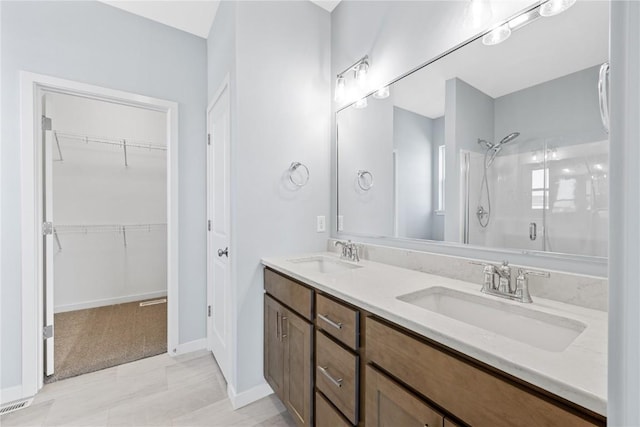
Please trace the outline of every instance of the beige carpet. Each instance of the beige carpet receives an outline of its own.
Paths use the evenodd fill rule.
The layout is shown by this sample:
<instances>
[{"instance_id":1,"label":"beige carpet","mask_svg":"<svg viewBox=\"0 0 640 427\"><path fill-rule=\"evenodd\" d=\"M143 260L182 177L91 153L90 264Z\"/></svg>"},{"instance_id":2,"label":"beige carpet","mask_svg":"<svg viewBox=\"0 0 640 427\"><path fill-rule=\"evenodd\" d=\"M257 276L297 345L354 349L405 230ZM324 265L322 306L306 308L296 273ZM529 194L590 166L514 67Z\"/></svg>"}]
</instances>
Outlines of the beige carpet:
<instances>
[{"instance_id":1,"label":"beige carpet","mask_svg":"<svg viewBox=\"0 0 640 427\"><path fill-rule=\"evenodd\" d=\"M167 352L167 303L162 303L141 307L139 302L128 303L55 314L55 342L54 346L55 366L55 374L44 379L47 383L99 370Z\"/></svg>"}]
</instances>

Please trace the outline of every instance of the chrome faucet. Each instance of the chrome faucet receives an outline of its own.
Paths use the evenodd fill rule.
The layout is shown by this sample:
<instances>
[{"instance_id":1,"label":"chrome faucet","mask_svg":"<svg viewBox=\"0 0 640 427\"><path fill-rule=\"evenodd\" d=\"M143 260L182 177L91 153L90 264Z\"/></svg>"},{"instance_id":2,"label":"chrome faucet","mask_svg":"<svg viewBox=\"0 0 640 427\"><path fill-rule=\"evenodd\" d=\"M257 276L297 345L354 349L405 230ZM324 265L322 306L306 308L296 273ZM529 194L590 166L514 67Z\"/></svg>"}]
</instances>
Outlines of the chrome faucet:
<instances>
[{"instance_id":1,"label":"chrome faucet","mask_svg":"<svg viewBox=\"0 0 640 427\"><path fill-rule=\"evenodd\" d=\"M525 303L531 303L532 299L529 292L529 288L528 277L532 275L549 278L551 273L518 268L517 275L514 285L512 278L512 270L507 261L505 261L499 266L490 263L476 262L471 262L472 264L484 266L483 273L483 282L481 292ZM496 276L498 280L496 285Z\"/></svg>"},{"instance_id":2,"label":"chrome faucet","mask_svg":"<svg viewBox=\"0 0 640 427\"><path fill-rule=\"evenodd\" d=\"M338 240L334 242L334 246L341 246L341 254L340 258L355 262L360 262L359 253L359 246L355 243L350 240L346 242Z\"/></svg>"}]
</instances>

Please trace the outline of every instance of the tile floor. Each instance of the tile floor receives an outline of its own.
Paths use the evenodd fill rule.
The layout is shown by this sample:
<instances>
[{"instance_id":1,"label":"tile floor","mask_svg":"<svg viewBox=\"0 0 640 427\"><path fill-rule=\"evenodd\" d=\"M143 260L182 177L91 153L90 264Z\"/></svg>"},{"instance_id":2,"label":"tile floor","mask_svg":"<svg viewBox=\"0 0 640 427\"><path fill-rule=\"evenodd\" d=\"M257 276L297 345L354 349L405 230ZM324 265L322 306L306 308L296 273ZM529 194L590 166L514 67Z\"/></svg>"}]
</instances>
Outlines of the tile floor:
<instances>
[{"instance_id":1,"label":"tile floor","mask_svg":"<svg viewBox=\"0 0 640 427\"><path fill-rule=\"evenodd\" d=\"M226 393L226 383L212 355L205 350L171 358L164 354L45 385L30 407L0 417L1 427L20 426L252 426L291 427L295 424L279 400L272 395L234 412Z\"/></svg>"}]
</instances>

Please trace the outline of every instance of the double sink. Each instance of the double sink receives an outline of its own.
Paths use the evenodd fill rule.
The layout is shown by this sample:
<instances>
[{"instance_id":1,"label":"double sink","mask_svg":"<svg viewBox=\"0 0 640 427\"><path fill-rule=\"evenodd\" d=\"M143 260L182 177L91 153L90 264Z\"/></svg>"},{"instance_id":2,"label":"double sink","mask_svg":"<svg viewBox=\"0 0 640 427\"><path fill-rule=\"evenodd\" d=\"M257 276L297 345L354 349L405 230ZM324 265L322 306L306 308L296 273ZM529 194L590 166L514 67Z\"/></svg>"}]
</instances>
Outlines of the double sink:
<instances>
[{"instance_id":1,"label":"double sink","mask_svg":"<svg viewBox=\"0 0 640 427\"><path fill-rule=\"evenodd\" d=\"M586 328L585 324L573 319L537 310L535 305L526 305L516 302L504 301L494 297L481 294L478 288L477 293L459 291L442 286L432 286L413 292L396 296L397 300L496 334L549 352L563 352ZM327 256L319 256L291 259L290 261L309 273L335 274L367 267Z\"/></svg>"}]
</instances>

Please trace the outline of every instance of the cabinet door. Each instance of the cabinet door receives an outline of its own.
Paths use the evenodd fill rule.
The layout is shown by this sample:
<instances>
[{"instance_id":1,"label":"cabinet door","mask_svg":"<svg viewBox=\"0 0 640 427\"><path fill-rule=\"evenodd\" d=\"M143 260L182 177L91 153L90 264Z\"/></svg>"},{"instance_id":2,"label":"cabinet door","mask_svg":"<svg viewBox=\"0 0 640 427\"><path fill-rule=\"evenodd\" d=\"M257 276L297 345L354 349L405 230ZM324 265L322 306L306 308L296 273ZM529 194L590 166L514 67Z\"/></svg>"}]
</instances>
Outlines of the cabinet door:
<instances>
[{"instance_id":1,"label":"cabinet door","mask_svg":"<svg viewBox=\"0 0 640 427\"><path fill-rule=\"evenodd\" d=\"M366 415L365 419L367 427L381 427L385 426L404 427L443 427L444 417L410 392L392 380L368 365L366 371Z\"/></svg>"},{"instance_id":2,"label":"cabinet door","mask_svg":"<svg viewBox=\"0 0 640 427\"><path fill-rule=\"evenodd\" d=\"M265 295L264 300L264 372L265 378L274 391L277 396L282 400L284 396L284 363L281 324L281 317L284 312L284 308L276 301L267 295Z\"/></svg>"},{"instance_id":3,"label":"cabinet door","mask_svg":"<svg viewBox=\"0 0 640 427\"><path fill-rule=\"evenodd\" d=\"M303 319L289 310L285 310L284 315L281 319L281 333L284 349L284 394L283 401L299 426L311 426L312 401L312 324Z\"/></svg>"}]
</instances>

